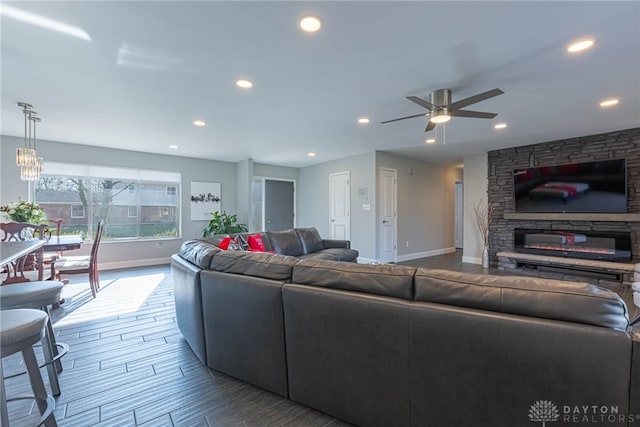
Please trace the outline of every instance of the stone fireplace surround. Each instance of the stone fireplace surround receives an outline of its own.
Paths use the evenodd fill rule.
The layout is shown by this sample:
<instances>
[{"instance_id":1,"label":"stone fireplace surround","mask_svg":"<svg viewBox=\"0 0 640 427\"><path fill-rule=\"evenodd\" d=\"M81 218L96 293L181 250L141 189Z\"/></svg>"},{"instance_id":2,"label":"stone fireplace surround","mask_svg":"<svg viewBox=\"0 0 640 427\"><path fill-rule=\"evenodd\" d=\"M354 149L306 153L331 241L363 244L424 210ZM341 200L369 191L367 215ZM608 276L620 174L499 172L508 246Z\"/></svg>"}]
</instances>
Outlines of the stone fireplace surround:
<instances>
[{"instance_id":1,"label":"stone fireplace surround","mask_svg":"<svg viewBox=\"0 0 640 427\"><path fill-rule=\"evenodd\" d=\"M622 294L631 294L630 287L632 282L640 281L640 264L640 127L595 135L585 136L493 151L488 152L488 199L495 207L494 220L490 227L489 249L491 266L515 273L570 280L581 280L605 286ZM570 213L530 214L516 213L513 189L513 169L618 158L625 158L627 166L627 214L590 214ZM632 246L631 263L619 263L618 269L612 272L618 275L615 279L608 275L598 278L596 272L613 273L609 270L610 265L601 261L589 261L594 264L581 267L580 263L566 258L552 257L534 258L540 256L525 254L515 254L514 249L514 228L549 230L568 230L578 232L627 232L631 234ZM545 265L552 268L535 269L535 265ZM562 267L570 267L563 272Z\"/></svg>"}]
</instances>

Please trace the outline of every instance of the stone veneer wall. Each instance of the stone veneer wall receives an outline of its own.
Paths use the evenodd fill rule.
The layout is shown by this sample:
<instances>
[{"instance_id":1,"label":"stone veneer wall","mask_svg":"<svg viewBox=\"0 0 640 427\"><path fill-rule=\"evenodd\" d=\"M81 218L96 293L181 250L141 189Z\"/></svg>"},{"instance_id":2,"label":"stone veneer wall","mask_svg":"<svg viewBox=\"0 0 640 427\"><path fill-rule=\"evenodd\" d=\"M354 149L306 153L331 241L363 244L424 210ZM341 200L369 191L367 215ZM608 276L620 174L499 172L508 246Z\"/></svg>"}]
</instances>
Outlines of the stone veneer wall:
<instances>
[{"instance_id":1,"label":"stone veneer wall","mask_svg":"<svg viewBox=\"0 0 640 427\"><path fill-rule=\"evenodd\" d=\"M515 213L515 203L513 191L513 169L610 159L625 158L627 167L627 185L628 213L640 213L640 127L603 134L579 137L493 151L488 152L488 199L496 208L493 222L490 228L489 250L492 267L497 265L496 253L504 251L513 251L514 229L519 228L554 230L599 231L612 231L631 232L632 246L632 262L636 263L640 262L640 222L628 222L581 220L538 220L504 219L504 213Z\"/></svg>"}]
</instances>

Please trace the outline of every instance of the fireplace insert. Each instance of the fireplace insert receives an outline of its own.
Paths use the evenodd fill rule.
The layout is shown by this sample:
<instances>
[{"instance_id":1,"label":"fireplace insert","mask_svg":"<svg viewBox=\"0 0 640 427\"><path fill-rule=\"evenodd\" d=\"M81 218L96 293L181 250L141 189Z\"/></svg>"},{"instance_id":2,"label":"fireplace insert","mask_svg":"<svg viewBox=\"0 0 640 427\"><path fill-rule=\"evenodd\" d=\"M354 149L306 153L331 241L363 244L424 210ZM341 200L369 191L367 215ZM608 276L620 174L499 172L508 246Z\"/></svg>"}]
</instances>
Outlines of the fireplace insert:
<instances>
[{"instance_id":1,"label":"fireplace insert","mask_svg":"<svg viewBox=\"0 0 640 427\"><path fill-rule=\"evenodd\" d=\"M519 252L562 257L620 262L631 262L631 233L619 232L598 232L522 229L514 229L514 251Z\"/></svg>"}]
</instances>

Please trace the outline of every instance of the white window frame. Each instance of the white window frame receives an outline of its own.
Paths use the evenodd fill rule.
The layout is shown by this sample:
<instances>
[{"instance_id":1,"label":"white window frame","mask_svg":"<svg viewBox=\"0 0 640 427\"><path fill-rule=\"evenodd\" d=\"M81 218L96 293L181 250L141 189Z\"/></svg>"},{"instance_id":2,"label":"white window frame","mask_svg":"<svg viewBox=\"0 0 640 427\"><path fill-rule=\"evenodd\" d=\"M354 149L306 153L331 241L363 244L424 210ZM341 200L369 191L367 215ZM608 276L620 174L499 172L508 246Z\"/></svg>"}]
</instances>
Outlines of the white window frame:
<instances>
[{"instance_id":1,"label":"white window frame","mask_svg":"<svg viewBox=\"0 0 640 427\"><path fill-rule=\"evenodd\" d=\"M136 237L117 239L115 241L169 240L182 238L182 217L183 213L182 202L180 198L182 182L182 173L176 172L115 167L79 164L73 164L57 162L46 162L41 175L69 178L105 179L125 179L135 183L128 188L129 194L138 193L136 210L140 204L140 196L135 187L142 184L163 185L167 188L175 188L176 206L176 236L158 237L140 237L140 219L138 214L136 215L138 232ZM89 203L89 213L84 206L80 205L84 211L84 217L70 216L74 218L84 218L91 217L91 203ZM96 230L92 230L94 225L90 219L87 224L89 235L93 235ZM35 185L31 185L31 199L36 200ZM175 195L164 193L169 197Z\"/></svg>"},{"instance_id":2,"label":"white window frame","mask_svg":"<svg viewBox=\"0 0 640 427\"><path fill-rule=\"evenodd\" d=\"M86 218L86 211L85 206L81 205L71 205L71 210L70 217L73 218ZM74 208L82 208L82 215L80 216L78 215L74 215Z\"/></svg>"}]
</instances>

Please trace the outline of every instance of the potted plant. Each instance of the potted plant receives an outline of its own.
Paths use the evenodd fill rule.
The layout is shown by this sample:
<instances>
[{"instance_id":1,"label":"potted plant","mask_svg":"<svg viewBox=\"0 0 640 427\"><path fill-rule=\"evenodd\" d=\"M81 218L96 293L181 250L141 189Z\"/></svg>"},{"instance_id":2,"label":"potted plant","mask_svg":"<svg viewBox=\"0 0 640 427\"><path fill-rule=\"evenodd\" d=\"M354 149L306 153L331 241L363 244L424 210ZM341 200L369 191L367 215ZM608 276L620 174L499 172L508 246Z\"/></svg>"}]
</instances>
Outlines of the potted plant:
<instances>
[{"instance_id":1,"label":"potted plant","mask_svg":"<svg viewBox=\"0 0 640 427\"><path fill-rule=\"evenodd\" d=\"M222 213L217 211L209 213L213 216L212 217L207 226L202 231L202 237L208 237L214 235L235 234L249 231L247 225L238 223L237 214L230 215L223 211Z\"/></svg>"},{"instance_id":2,"label":"potted plant","mask_svg":"<svg viewBox=\"0 0 640 427\"><path fill-rule=\"evenodd\" d=\"M14 222L28 223L33 224L39 224L46 223L47 216L43 209L36 203L23 201L19 199L18 202L15 202L0 206L0 211L9 219Z\"/></svg>"}]
</instances>

